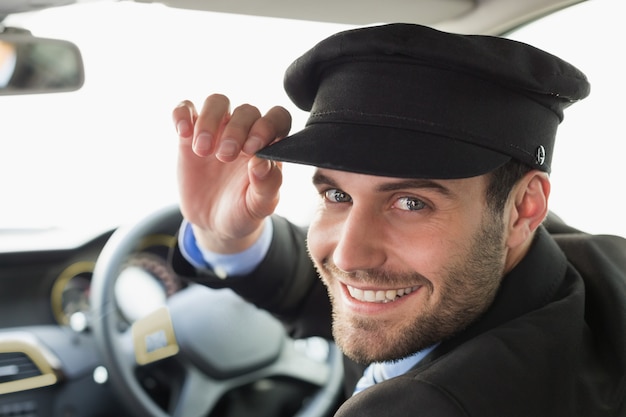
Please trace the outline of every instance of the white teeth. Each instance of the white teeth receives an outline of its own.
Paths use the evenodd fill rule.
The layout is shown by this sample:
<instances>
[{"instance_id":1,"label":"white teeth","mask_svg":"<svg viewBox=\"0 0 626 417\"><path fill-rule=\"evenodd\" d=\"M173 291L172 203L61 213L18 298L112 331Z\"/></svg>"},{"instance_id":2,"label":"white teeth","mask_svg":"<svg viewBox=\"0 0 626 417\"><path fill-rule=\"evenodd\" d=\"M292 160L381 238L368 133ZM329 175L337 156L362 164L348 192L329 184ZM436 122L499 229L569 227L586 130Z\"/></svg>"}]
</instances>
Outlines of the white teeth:
<instances>
[{"instance_id":1,"label":"white teeth","mask_svg":"<svg viewBox=\"0 0 626 417\"><path fill-rule=\"evenodd\" d=\"M347 286L349 292L352 297L360 301L378 303L385 303L393 301L418 289L420 286L399 289L381 290L374 291L372 290L364 290L350 286Z\"/></svg>"}]
</instances>

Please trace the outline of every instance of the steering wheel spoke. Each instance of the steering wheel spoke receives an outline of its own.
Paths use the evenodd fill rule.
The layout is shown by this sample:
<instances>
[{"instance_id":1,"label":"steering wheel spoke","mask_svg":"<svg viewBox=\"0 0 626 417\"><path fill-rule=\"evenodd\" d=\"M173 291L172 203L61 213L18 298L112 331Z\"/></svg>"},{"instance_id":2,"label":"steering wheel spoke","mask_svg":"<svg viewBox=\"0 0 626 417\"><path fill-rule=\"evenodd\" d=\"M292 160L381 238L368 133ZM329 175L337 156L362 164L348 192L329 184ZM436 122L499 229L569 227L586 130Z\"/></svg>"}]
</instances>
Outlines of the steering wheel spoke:
<instances>
[{"instance_id":1,"label":"steering wheel spoke","mask_svg":"<svg viewBox=\"0 0 626 417\"><path fill-rule=\"evenodd\" d=\"M170 413L172 417L200 417L208 415L229 387L228 385L210 378L193 366L188 366L186 372L185 379L180 391L174 400L172 409Z\"/></svg>"},{"instance_id":2,"label":"steering wheel spoke","mask_svg":"<svg viewBox=\"0 0 626 417\"><path fill-rule=\"evenodd\" d=\"M142 365L146 365L176 355L179 351L179 347L176 341L174 330L168 308L164 306L156 310L144 317L134 322L132 326L132 334L134 353L137 364Z\"/></svg>"}]
</instances>

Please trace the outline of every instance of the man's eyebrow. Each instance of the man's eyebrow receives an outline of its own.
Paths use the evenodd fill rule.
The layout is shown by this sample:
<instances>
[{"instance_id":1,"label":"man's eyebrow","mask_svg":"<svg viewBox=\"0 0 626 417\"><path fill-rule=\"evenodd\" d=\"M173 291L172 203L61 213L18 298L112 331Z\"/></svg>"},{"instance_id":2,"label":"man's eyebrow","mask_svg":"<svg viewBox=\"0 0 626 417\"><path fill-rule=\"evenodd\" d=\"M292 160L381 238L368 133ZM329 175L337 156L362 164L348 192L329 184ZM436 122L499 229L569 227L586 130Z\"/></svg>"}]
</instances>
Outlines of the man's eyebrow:
<instances>
[{"instance_id":1,"label":"man's eyebrow","mask_svg":"<svg viewBox=\"0 0 626 417\"><path fill-rule=\"evenodd\" d=\"M453 194L451 190L440 183L436 181L427 179L404 179L400 180L381 184L377 187L377 191L384 192L394 191L406 189L431 189L445 196L452 196Z\"/></svg>"},{"instance_id":2,"label":"man's eyebrow","mask_svg":"<svg viewBox=\"0 0 626 417\"><path fill-rule=\"evenodd\" d=\"M400 179L377 185L376 191L381 192L386 192L409 189L431 189L436 191L445 196L451 196L454 194L451 190L435 180L423 179ZM335 180L319 172L316 172L313 177L312 181L315 186L324 185L340 188Z\"/></svg>"},{"instance_id":3,"label":"man's eyebrow","mask_svg":"<svg viewBox=\"0 0 626 417\"><path fill-rule=\"evenodd\" d=\"M319 172L315 172L315 173L312 178L312 182L314 186L325 185L334 187L338 187L337 183L331 178Z\"/></svg>"}]
</instances>

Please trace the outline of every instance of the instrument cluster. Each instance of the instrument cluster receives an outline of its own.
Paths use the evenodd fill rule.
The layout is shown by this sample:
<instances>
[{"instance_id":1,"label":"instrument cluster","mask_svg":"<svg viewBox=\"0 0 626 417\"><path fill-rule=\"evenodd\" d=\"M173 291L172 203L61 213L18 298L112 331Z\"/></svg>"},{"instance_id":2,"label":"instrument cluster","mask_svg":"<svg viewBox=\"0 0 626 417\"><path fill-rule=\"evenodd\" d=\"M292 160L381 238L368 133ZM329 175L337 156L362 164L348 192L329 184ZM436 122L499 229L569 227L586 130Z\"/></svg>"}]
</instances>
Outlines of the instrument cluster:
<instances>
[{"instance_id":1,"label":"instrument cluster","mask_svg":"<svg viewBox=\"0 0 626 417\"><path fill-rule=\"evenodd\" d=\"M169 296L181 289L182 285L180 278L173 272L167 261L168 252L175 242L175 236L155 235L146 238L139 249L131 255L122 268L115 284L115 297L118 310L127 321L131 323L164 304ZM56 279L52 288L51 297L52 310L57 323L64 326L68 326L77 331L83 331L89 327L91 311L90 298L91 282L96 262L88 261L76 261L63 270Z\"/></svg>"}]
</instances>

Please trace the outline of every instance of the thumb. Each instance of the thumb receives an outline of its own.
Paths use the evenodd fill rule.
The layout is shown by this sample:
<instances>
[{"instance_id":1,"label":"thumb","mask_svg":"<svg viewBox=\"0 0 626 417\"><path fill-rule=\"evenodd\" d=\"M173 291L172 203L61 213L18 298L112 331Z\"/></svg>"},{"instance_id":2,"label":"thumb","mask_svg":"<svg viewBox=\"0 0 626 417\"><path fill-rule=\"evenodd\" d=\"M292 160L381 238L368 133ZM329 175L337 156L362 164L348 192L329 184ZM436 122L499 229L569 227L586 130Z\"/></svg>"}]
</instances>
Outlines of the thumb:
<instances>
[{"instance_id":1,"label":"thumb","mask_svg":"<svg viewBox=\"0 0 626 417\"><path fill-rule=\"evenodd\" d=\"M279 190L282 183L282 165L273 161L259 158L255 156L251 158L248 164L249 179L250 185L247 191L247 203L251 216L258 218L263 218L272 214L277 206L279 199Z\"/></svg>"}]
</instances>

